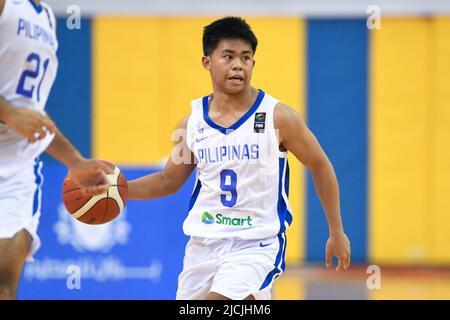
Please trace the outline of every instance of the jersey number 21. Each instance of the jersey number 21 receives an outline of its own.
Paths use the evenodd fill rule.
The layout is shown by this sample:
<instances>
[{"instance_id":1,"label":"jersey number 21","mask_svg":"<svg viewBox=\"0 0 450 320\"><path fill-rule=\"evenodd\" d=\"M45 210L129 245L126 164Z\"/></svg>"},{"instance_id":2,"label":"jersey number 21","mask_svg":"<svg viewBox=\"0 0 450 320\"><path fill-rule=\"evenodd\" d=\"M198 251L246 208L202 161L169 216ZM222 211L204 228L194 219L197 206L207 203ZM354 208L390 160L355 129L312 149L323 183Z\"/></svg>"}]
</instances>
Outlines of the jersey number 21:
<instances>
[{"instance_id":1,"label":"jersey number 21","mask_svg":"<svg viewBox=\"0 0 450 320\"><path fill-rule=\"evenodd\" d=\"M40 89L48 67L49 63L49 59L47 59L42 63L43 71L39 81L38 78L40 73L41 65L41 59L39 55L35 53L31 53L27 58L26 61L30 63L35 62L35 68L31 70L26 70L21 74L18 86L16 90L16 93L29 98L33 98L33 97L37 83L36 98L39 103L40 99ZM26 82L27 78L33 79L33 84L26 87Z\"/></svg>"}]
</instances>

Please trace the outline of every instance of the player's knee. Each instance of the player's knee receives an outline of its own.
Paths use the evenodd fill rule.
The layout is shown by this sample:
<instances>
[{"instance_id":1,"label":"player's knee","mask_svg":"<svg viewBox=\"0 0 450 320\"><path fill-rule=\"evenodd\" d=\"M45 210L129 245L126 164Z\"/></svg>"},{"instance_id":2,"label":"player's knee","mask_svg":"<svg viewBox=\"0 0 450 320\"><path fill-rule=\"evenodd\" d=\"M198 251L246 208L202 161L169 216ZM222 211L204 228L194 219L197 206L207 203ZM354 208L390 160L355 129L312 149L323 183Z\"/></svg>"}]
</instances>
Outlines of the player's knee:
<instances>
[{"instance_id":1,"label":"player's knee","mask_svg":"<svg viewBox=\"0 0 450 320\"><path fill-rule=\"evenodd\" d=\"M12 300L16 298L15 290L14 289L12 285L8 284L0 284L0 300Z\"/></svg>"}]
</instances>

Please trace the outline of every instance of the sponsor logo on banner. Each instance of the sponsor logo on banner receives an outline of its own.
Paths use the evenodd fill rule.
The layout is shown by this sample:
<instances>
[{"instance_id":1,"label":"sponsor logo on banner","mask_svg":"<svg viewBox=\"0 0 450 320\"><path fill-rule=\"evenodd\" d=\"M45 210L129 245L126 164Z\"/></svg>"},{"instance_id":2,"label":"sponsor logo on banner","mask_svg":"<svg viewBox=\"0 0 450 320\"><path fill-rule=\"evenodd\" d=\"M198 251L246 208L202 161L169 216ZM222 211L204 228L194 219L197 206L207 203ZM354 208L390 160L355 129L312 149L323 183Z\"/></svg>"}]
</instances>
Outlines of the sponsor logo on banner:
<instances>
[{"instance_id":1,"label":"sponsor logo on banner","mask_svg":"<svg viewBox=\"0 0 450 320\"><path fill-rule=\"evenodd\" d=\"M126 220L126 209L115 219L109 223L97 225L91 225L83 223L72 217L70 215L66 210L63 205L59 205L58 212L59 220L54 224L53 229L57 236L58 242L63 245L71 245L77 252L109 252L116 245L127 245L129 234L131 230L131 226Z\"/></svg>"}]
</instances>

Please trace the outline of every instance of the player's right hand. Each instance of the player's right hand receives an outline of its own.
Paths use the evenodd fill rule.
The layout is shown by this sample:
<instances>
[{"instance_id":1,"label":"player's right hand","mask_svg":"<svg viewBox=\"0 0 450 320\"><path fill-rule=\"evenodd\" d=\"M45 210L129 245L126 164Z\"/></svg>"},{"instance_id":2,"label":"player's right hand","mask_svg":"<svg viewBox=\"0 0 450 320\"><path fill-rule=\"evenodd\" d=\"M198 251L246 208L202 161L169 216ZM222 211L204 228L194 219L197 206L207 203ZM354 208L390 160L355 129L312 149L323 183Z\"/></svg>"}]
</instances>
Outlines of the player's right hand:
<instances>
[{"instance_id":1,"label":"player's right hand","mask_svg":"<svg viewBox=\"0 0 450 320\"><path fill-rule=\"evenodd\" d=\"M82 159L68 169L72 177L80 186L83 194L88 195L96 195L104 193L110 185L107 175L113 173L113 169L104 162L96 159Z\"/></svg>"},{"instance_id":2,"label":"player's right hand","mask_svg":"<svg viewBox=\"0 0 450 320\"><path fill-rule=\"evenodd\" d=\"M28 139L28 141L32 143L38 140L45 138L47 134L56 132L56 126L52 120L48 116L44 115L37 111L24 107L21 108L15 108L8 114L8 118L6 122L7 126L12 130Z\"/></svg>"},{"instance_id":3,"label":"player's right hand","mask_svg":"<svg viewBox=\"0 0 450 320\"><path fill-rule=\"evenodd\" d=\"M338 266L336 267L336 271L344 271L348 269L350 265L350 260L351 255L350 242L347 236L344 232L340 232L331 234L326 244L326 267L330 268L332 264L332 257L335 256L338 258Z\"/></svg>"}]
</instances>

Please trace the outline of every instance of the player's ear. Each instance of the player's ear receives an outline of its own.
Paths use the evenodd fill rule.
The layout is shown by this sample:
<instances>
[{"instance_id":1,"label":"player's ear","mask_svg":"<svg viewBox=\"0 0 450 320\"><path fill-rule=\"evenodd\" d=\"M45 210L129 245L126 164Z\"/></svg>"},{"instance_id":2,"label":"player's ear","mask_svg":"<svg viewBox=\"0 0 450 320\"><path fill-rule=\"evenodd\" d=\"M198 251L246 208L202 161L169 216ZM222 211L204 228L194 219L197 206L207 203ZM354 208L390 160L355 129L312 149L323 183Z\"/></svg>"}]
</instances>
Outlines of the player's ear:
<instances>
[{"instance_id":1,"label":"player's ear","mask_svg":"<svg viewBox=\"0 0 450 320\"><path fill-rule=\"evenodd\" d=\"M202 59L202 63L205 69L210 70L211 62L211 60L209 56L203 56Z\"/></svg>"},{"instance_id":2,"label":"player's ear","mask_svg":"<svg viewBox=\"0 0 450 320\"><path fill-rule=\"evenodd\" d=\"M256 61L253 59L253 68L255 65Z\"/></svg>"}]
</instances>

